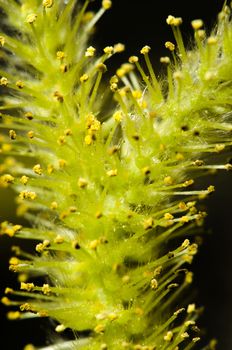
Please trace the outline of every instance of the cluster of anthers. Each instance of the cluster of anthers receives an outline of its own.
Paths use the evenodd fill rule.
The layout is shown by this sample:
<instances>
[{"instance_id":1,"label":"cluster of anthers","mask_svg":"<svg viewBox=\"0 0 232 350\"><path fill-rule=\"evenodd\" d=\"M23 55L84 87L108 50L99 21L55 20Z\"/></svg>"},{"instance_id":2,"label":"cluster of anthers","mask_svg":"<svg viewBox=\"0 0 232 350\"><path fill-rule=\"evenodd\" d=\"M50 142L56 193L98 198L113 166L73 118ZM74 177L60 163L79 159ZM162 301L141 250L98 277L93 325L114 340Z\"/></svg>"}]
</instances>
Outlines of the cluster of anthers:
<instances>
[{"instance_id":1,"label":"cluster of anthers","mask_svg":"<svg viewBox=\"0 0 232 350\"><path fill-rule=\"evenodd\" d=\"M106 61L114 54L124 50L124 45L120 43L104 48L102 54L89 44L89 38L97 21L111 6L111 0L103 0L101 8L95 13L87 10L88 0L77 10L76 0L65 1L59 0L0 0L4 21L14 34L0 33L1 59L0 79L1 91L1 148L0 183L2 187L11 187L17 192L17 215L22 216L31 223L30 228L4 221L0 227L1 233L13 237L37 241L34 255L13 246L14 255L10 260L10 270L19 273L20 290L6 289L3 304L18 309L7 314L9 319L32 317L50 317L57 321L55 331L59 333L71 328L77 339L51 345L48 349L133 350L191 350L200 341L201 333L195 322L201 310L193 303L185 303L184 292L193 281L193 273L188 270L200 242L198 235L206 213L198 209L198 202L214 191L214 185L200 190L194 180L200 175L214 172L219 169L231 170L231 163L221 164L220 154L228 151L231 145L231 116L232 28L230 20L231 10L226 4L219 15L217 26L207 38L202 19L192 20L196 47L189 51L185 48L180 29L182 19L168 15L167 22L173 29L175 43L168 41L165 46L169 55L160 58L167 71L165 80L156 76L149 54L151 48L147 45L141 49L142 63L140 56L131 56L128 63L124 63L111 78L107 88L103 76L107 70ZM44 284L37 285L36 276L44 276ZM215 349L215 341L211 341L207 349ZM35 349L34 345L26 345L25 350Z\"/></svg>"}]
</instances>

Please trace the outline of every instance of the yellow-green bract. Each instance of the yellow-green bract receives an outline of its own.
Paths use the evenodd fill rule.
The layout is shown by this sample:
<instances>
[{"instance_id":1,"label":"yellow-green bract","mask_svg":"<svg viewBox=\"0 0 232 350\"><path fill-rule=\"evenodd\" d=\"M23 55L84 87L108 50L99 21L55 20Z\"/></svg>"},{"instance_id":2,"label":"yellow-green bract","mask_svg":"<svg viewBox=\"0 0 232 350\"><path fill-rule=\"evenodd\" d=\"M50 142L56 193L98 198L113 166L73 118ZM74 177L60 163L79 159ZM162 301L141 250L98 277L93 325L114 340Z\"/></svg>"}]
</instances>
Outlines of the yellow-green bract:
<instances>
[{"instance_id":1,"label":"yellow-green bract","mask_svg":"<svg viewBox=\"0 0 232 350\"><path fill-rule=\"evenodd\" d=\"M39 317L51 317L57 321L57 333L70 328L80 337L80 332L88 330L89 335L74 341L58 343L48 349L70 349L111 350L126 349L149 350L191 350L200 339L195 322L200 311L195 304L186 304L183 292L192 282L193 274L187 269L198 249L193 235L198 232L206 213L198 210L196 203L214 191L214 186L200 190L193 182L198 176L216 169L231 170L231 164L222 164L219 157L222 151L227 152L231 145L232 63L232 28L230 20L231 10L225 5L218 17L218 24L207 38L201 19L192 22L196 46L190 52L185 49L180 30L182 19L169 15L166 23L172 27L176 43L166 42L165 46L172 56L160 57L167 70L166 78L161 80L156 78L149 56L150 46L143 46L139 56L133 56L117 70L108 83L101 81L107 69L106 62L113 54L125 50L122 43L104 48L101 55L89 42L93 27L103 13L111 7L111 0L103 0L98 13L91 13L87 8L89 1L78 7L77 1L47 0L0 0L2 10L1 57L0 83L1 87L0 105L1 115L1 186L13 186L17 194L17 213L31 222L31 228L4 221L1 225L1 233L21 238L38 240L34 256L17 249L10 261L10 270L20 273L20 292L7 287L2 302L7 305L19 305L19 311L9 311L8 318L13 319L28 317L28 312ZM37 285L33 278L42 275L47 276L43 285ZM19 300L25 296L24 304Z\"/></svg>"}]
</instances>

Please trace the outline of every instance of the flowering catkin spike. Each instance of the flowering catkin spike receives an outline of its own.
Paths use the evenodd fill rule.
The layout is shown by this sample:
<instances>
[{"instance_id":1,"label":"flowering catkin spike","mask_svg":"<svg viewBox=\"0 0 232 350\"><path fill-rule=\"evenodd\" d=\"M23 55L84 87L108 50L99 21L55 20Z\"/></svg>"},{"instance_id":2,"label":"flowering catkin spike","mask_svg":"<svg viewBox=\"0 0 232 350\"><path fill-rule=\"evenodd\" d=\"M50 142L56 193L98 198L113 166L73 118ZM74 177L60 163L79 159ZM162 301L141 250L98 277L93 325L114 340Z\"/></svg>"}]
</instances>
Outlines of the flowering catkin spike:
<instances>
[{"instance_id":1,"label":"flowering catkin spike","mask_svg":"<svg viewBox=\"0 0 232 350\"><path fill-rule=\"evenodd\" d=\"M128 63L123 64L112 77L108 86L101 79L107 69L106 61L113 53L124 51L124 44L103 47L102 56L97 57L95 48L89 42L89 36L96 22L112 5L111 0L103 0L97 14L87 12L88 1L81 7L76 6L75 1L48 1L10 0L15 12L13 17L4 0L0 0L0 4L8 17L9 34L0 34L0 46L4 51L0 82L3 93L1 97L2 134L0 142L2 160L0 186L13 188L17 194L17 212L31 222L31 227L24 227L4 221L0 225L0 233L13 237L37 240L34 256L14 248L15 256L10 259L10 271L21 273L19 292L8 288L2 302L6 305L20 305L20 311L7 315L11 319L22 318L29 313L42 317L52 317L56 322L55 332L61 333L70 327L79 340L51 345L54 349L112 350L131 349L143 350L158 349L191 349L200 338L191 338L188 328L196 322L198 310L194 302L188 305L181 299L182 291L190 285L194 276L188 269L199 247L188 239L191 228L198 232L206 214L197 208L198 201L214 192L213 184L202 190L195 179L207 169L231 169L230 164L220 164L220 154L231 146L231 107L232 27L229 10L219 17L217 28L203 41L202 20L192 21L196 43L191 52L186 52L180 30L181 18L168 15L167 22L171 26L177 43L165 42L173 58L162 57L161 62L166 64L168 78L157 78L149 56L150 46L146 45L140 50L141 56L131 56ZM45 274L47 279L39 287L32 277ZM212 157L217 158L218 163L211 163Z\"/></svg>"}]
</instances>

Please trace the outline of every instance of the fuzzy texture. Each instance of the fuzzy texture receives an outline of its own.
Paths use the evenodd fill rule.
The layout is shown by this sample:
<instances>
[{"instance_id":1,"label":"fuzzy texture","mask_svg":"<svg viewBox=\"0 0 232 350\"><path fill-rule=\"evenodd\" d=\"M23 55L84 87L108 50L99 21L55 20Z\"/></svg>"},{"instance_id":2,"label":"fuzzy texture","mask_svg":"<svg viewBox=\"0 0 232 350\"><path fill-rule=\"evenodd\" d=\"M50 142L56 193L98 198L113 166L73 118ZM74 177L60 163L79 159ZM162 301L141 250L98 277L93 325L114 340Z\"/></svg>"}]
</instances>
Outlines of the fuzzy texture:
<instances>
[{"instance_id":1,"label":"fuzzy texture","mask_svg":"<svg viewBox=\"0 0 232 350\"><path fill-rule=\"evenodd\" d=\"M173 56L160 58L167 68L165 79L157 79L149 58L149 46L142 48L141 55L145 63L145 71L137 56L130 57L129 62L120 67L107 86L102 81L107 59L124 48L122 44L104 48L102 55L97 54L89 42L90 35L96 22L111 5L111 1L103 0L101 9L95 14L87 11L88 0L82 7L75 6L78 1L0 0L4 20L2 26L4 32L0 33L1 55L1 88L0 106L3 132L1 138L1 186L13 186L18 195L17 213L31 222L31 228L5 222L1 223L1 233L20 238L38 240L34 256L16 249L10 263L10 269L21 274L21 291L6 290L6 294L12 295L13 302L6 296L1 300L8 305L19 305L20 312L9 312L9 319L28 317L28 312L39 317L51 317L58 322L56 331L61 332L70 327L80 339L49 346L48 350L85 349L189 350L198 346L199 337L195 323L200 311L195 305L185 302L183 291L192 283L193 274L187 269L197 251L197 245L191 237L198 233L206 213L197 209L197 202L215 190L212 185L205 189L199 189L193 182L199 176L218 169L230 170L232 165L220 163L220 153L228 150L231 145L232 63L232 30L229 7L225 6L219 15L218 24L207 39L200 20L192 22L195 40L194 48L188 52L184 47L180 30L181 19L169 16L166 21L173 28L176 44L168 42L166 46ZM44 285L36 285L32 279L36 276L45 276ZM17 296L24 297L26 302L17 301ZM89 336L81 337L82 331L88 331Z\"/></svg>"}]
</instances>

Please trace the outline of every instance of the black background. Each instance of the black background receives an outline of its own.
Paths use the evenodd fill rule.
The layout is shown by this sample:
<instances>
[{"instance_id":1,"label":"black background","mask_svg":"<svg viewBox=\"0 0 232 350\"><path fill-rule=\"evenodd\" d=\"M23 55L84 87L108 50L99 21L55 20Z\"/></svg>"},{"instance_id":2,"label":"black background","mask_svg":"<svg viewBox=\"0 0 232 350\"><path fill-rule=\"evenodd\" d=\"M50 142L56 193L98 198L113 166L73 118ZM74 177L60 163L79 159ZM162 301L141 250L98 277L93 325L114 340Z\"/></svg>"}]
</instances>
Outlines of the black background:
<instances>
[{"instance_id":1,"label":"black background","mask_svg":"<svg viewBox=\"0 0 232 350\"><path fill-rule=\"evenodd\" d=\"M205 311L200 324L207 329L206 339L217 338L219 342L218 350L232 350L232 275L231 271L232 267L231 204L232 197L231 190L231 173L223 172L214 177L208 179L209 184L216 184L216 191L207 201L208 209L207 228L211 229L211 234L207 237L193 266L195 273L194 287L198 290L197 302L205 307ZM106 13L98 25L93 41L100 51L104 46L120 42L126 43L126 52L112 59L108 66L113 71L119 64L124 62L131 54L139 54L139 50L146 44L152 46L152 54L153 64L157 73L160 68L159 57L168 54L163 43L168 40L173 41L171 29L166 25L165 19L170 14L183 17L184 22L182 26L183 39L187 42L191 34L190 20L197 18L202 18L208 28L212 27L216 19L217 14L222 7L224 1L218 0L187 1L175 0L156 1L148 0L136 1L124 0L115 0L112 9ZM42 346L46 341L46 333L49 326L48 322L40 323L34 321L10 322L5 321L4 309L1 305L0 316L1 338L5 340L6 345L0 348L8 350L21 350L26 343L31 342ZM14 276L8 270L8 261L11 255L10 248L12 241L6 237L0 237L1 280L0 285L2 295L5 285L16 287ZM1 205L0 219L12 221L13 210L10 206L11 193L2 190L0 193ZM97 8L101 1L96 1L92 6ZM13 244L22 244L17 241Z\"/></svg>"}]
</instances>

